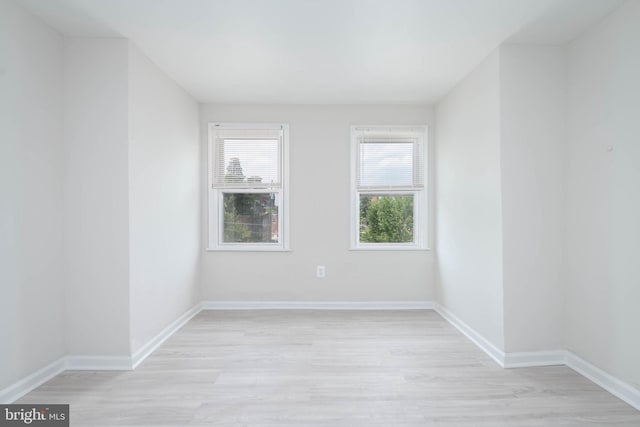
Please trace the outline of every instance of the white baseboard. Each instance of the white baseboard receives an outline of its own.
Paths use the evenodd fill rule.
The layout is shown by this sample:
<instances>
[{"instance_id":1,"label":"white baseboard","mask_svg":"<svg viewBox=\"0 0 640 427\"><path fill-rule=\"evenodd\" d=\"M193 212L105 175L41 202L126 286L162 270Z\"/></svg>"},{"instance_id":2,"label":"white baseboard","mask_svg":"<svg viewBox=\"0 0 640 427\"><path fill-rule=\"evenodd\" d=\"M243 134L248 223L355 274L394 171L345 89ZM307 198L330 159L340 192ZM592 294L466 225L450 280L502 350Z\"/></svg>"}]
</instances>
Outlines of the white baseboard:
<instances>
[{"instance_id":1,"label":"white baseboard","mask_svg":"<svg viewBox=\"0 0 640 427\"><path fill-rule=\"evenodd\" d=\"M435 303L434 306L435 311L441 315L446 320L474 343L498 364L502 367L505 367L505 353L460 319L444 307L439 304Z\"/></svg>"},{"instance_id":2,"label":"white baseboard","mask_svg":"<svg viewBox=\"0 0 640 427\"><path fill-rule=\"evenodd\" d=\"M59 374L63 372L66 368L66 357L61 357L55 361L0 391L0 404L8 404L13 402L25 395L25 394L38 387Z\"/></svg>"},{"instance_id":3,"label":"white baseboard","mask_svg":"<svg viewBox=\"0 0 640 427\"><path fill-rule=\"evenodd\" d=\"M75 355L62 357L19 381L0 391L0 404L8 404L13 402L66 370L82 370L97 371L120 370L125 371L134 369L174 333L202 310L202 304L198 303L164 329L132 356L81 356Z\"/></svg>"},{"instance_id":4,"label":"white baseboard","mask_svg":"<svg viewBox=\"0 0 640 427\"><path fill-rule=\"evenodd\" d=\"M640 390L591 364L573 353L569 351L566 358L566 365L575 371L593 382L630 405L640 412Z\"/></svg>"},{"instance_id":5,"label":"white baseboard","mask_svg":"<svg viewBox=\"0 0 640 427\"><path fill-rule=\"evenodd\" d=\"M640 390L593 365L568 350L558 350L527 352L514 352L506 353L496 347L480 334L441 305L434 303L434 309L444 318L474 343L503 368L518 368L563 365L567 366L638 410L640 410Z\"/></svg>"},{"instance_id":6,"label":"white baseboard","mask_svg":"<svg viewBox=\"0 0 640 427\"><path fill-rule=\"evenodd\" d=\"M122 370L133 370L132 358L128 356L68 356L66 359L66 370L80 370L99 371Z\"/></svg>"},{"instance_id":7,"label":"white baseboard","mask_svg":"<svg viewBox=\"0 0 640 427\"><path fill-rule=\"evenodd\" d=\"M56 376L67 370L132 370L132 361L130 357L124 356L66 356L58 359L46 366L4 389L0 391L0 403L5 404L12 403Z\"/></svg>"},{"instance_id":8,"label":"white baseboard","mask_svg":"<svg viewBox=\"0 0 640 427\"><path fill-rule=\"evenodd\" d=\"M427 309L433 309L433 303L429 301L391 301L387 302L383 301L359 302L327 301L205 301L202 305L202 310L245 310L268 309L282 309L335 310L404 310Z\"/></svg>"},{"instance_id":9,"label":"white baseboard","mask_svg":"<svg viewBox=\"0 0 640 427\"><path fill-rule=\"evenodd\" d=\"M202 304L198 303L166 327L146 344L133 354L131 361L132 369L134 369L141 363L177 331L202 310Z\"/></svg>"},{"instance_id":10,"label":"white baseboard","mask_svg":"<svg viewBox=\"0 0 640 427\"><path fill-rule=\"evenodd\" d=\"M548 366L565 365L567 352L563 350L551 350L549 351L519 352L508 352L504 354L504 368L536 367L537 366Z\"/></svg>"}]
</instances>

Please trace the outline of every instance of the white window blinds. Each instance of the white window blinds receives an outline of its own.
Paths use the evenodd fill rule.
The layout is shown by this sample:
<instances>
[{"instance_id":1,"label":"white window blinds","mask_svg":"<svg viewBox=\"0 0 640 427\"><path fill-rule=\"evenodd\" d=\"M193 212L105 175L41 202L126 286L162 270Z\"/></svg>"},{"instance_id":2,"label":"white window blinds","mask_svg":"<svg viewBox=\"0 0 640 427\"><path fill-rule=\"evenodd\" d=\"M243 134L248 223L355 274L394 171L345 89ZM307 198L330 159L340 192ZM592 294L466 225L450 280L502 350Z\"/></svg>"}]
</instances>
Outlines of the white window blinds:
<instances>
[{"instance_id":1,"label":"white window blinds","mask_svg":"<svg viewBox=\"0 0 640 427\"><path fill-rule=\"evenodd\" d=\"M402 127L389 127L355 128L357 141L356 186L358 190L377 189L415 189L424 187L424 175L423 152L424 128Z\"/></svg>"},{"instance_id":2,"label":"white window blinds","mask_svg":"<svg viewBox=\"0 0 640 427\"><path fill-rule=\"evenodd\" d=\"M263 129L251 128L235 128L219 127L214 130L214 145L213 188L282 188L283 131L281 128L267 128Z\"/></svg>"}]
</instances>

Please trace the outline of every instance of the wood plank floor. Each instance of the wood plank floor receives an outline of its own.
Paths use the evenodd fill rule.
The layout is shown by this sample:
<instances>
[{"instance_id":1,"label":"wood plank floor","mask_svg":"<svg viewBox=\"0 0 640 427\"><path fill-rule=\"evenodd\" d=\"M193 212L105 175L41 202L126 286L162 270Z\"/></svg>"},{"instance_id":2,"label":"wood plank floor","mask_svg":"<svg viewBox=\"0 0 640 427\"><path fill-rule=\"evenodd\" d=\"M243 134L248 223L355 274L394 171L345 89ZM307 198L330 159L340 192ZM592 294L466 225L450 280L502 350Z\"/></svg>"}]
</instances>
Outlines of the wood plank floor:
<instances>
[{"instance_id":1,"label":"wood plank floor","mask_svg":"<svg viewBox=\"0 0 640 427\"><path fill-rule=\"evenodd\" d=\"M436 313L429 310L397 311L368 311L258 310L254 311L206 311L199 314L134 371L122 372L67 371L27 395L16 403L70 403L72 426L194 426L217 425L240 426L529 426L640 426L640 413L565 366L503 370Z\"/></svg>"}]
</instances>

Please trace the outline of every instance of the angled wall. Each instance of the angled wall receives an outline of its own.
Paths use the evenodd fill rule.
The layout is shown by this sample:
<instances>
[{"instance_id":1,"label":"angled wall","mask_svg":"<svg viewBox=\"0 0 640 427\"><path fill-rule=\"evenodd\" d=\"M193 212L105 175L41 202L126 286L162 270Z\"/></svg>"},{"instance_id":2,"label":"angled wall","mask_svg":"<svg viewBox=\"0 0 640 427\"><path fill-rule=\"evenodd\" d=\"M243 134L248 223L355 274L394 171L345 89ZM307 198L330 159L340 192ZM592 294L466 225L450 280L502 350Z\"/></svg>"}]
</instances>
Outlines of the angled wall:
<instances>
[{"instance_id":1,"label":"angled wall","mask_svg":"<svg viewBox=\"0 0 640 427\"><path fill-rule=\"evenodd\" d=\"M436 249L438 264L437 300L443 307L481 335L498 349L504 349L503 284L502 195L500 165L501 146L500 73L500 54L496 51L486 59L436 106Z\"/></svg>"},{"instance_id":2,"label":"angled wall","mask_svg":"<svg viewBox=\"0 0 640 427\"><path fill-rule=\"evenodd\" d=\"M161 331L200 301L199 263L200 253L200 156L198 104L134 46L128 45L128 124L129 269L129 284L131 335L131 353L135 354Z\"/></svg>"},{"instance_id":3,"label":"angled wall","mask_svg":"<svg viewBox=\"0 0 640 427\"><path fill-rule=\"evenodd\" d=\"M200 147L197 103L125 39L63 37L11 1L1 0L0 5L0 24L1 153L2 193L7 206L0 210L0 277L3 283L0 316L0 400L9 402L69 366L81 369L126 369L140 361L188 315L200 301Z\"/></svg>"},{"instance_id":4,"label":"angled wall","mask_svg":"<svg viewBox=\"0 0 640 427\"><path fill-rule=\"evenodd\" d=\"M567 363L636 407L640 393L640 357L639 330L640 273L636 256L640 251L640 191L640 151L638 141L640 50L640 2L629 2L566 46L502 45L493 56L500 64L482 78L488 63L482 64L437 106L437 244L439 268L438 297L439 303L499 349L504 357L523 357L534 363ZM471 236L483 236L488 224L480 223L471 203L480 192L474 190L481 178L476 161L500 171L499 185L490 186L484 202L496 197L501 211L490 218L499 220L502 250L498 261L488 262ZM503 272L479 298L477 293L488 277L472 267L480 259L486 268L499 264ZM487 132L476 120L487 126L498 124L499 130L488 133L500 151L477 150ZM487 328L487 318L503 309L504 343L500 344L499 327ZM501 306L487 296L503 291ZM488 115L487 110L496 112L496 102L486 102L499 95L498 114ZM535 359L540 352L553 355L547 359ZM470 265L477 276L466 275ZM474 253L463 250L476 244ZM476 81L475 90L468 89L472 81Z\"/></svg>"},{"instance_id":5,"label":"angled wall","mask_svg":"<svg viewBox=\"0 0 640 427\"><path fill-rule=\"evenodd\" d=\"M65 43L65 136L66 148L65 181L67 226L65 230L68 266L68 347L71 354L78 356L115 356L130 357L199 301L199 229L200 211L198 115L197 103L124 38L66 38Z\"/></svg>"},{"instance_id":6,"label":"angled wall","mask_svg":"<svg viewBox=\"0 0 640 427\"><path fill-rule=\"evenodd\" d=\"M516 45L503 45L483 62L438 104L436 133L437 177L436 230L439 279L438 286L438 302L449 312L493 345L498 353L562 349L563 339L564 183L565 147L565 69L563 51L560 47Z\"/></svg>"}]
</instances>

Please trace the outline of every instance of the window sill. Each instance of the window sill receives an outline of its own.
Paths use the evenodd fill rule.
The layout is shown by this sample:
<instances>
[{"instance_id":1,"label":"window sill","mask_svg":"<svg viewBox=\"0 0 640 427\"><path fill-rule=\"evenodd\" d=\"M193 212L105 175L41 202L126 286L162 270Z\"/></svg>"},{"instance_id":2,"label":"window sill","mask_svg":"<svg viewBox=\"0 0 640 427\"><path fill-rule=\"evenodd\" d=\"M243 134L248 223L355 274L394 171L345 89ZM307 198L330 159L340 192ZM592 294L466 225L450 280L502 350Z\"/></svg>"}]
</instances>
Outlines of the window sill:
<instances>
[{"instance_id":1,"label":"window sill","mask_svg":"<svg viewBox=\"0 0 640 427\"><path fill-rule=\"evenodd\" d=\"M410 251L427 252L432 250L429 248L423 248L412 246L357 246L348 248L351 251Z\"/></svg>"},{"instance_id":2,"label":"window sill","mask_svg":"<svg viewBox=\"0 0 640 427\"><path fill-rule=\"evenodd\" d=\"M205 249L208 252L293 252L293 250L289 248L271 247L215 247L213 248L209 247Z\"/></svg>"}]
</instances>

